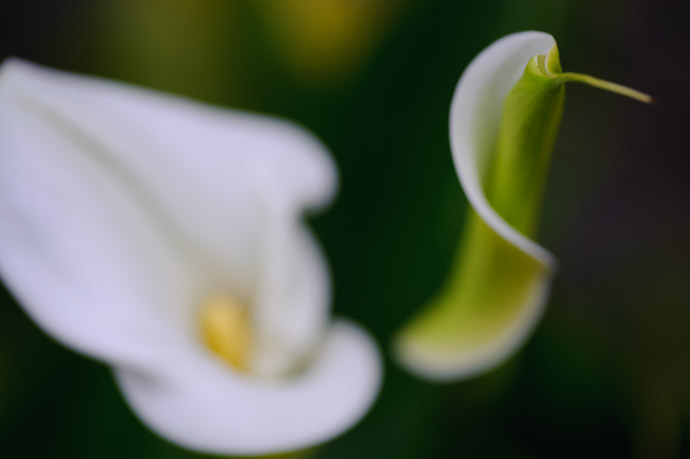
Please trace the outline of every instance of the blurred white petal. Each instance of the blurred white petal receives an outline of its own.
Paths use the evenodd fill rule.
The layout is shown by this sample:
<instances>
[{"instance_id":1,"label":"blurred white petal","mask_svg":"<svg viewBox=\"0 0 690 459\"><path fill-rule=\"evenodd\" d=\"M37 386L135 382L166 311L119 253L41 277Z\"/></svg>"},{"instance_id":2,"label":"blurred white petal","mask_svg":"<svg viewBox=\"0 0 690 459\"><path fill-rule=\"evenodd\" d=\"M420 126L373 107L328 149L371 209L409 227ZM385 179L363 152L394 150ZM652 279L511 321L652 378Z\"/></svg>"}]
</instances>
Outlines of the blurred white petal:
<instances>
[{"instance_id":1,"label":"blurred white petal","mask_svg":"<svg viewBox=\"0 0 690 459\"><path fill-rule=\"evenodd\" d=\"M134 409L155 431L182 445L199 450L228 454L259 454L305 447L328 439L348 428L366 412L378 391L381 370L378 352L368 335L351 324L329 325L329 280L325 261L310 231L299 221L302 211L326 205L336 189L336 171L324 147L304 130L284 121L214 108L126 85L49 70L11 59L0 68L0 275L32 318L47 332L74 349L113 365L122 390ZM216 357L200 340L197 306L212 291L226 291L250 306L257 339L249 374L240 373ZM306 370L287 376L306 363Z\"/></svg>"}]
</instances>

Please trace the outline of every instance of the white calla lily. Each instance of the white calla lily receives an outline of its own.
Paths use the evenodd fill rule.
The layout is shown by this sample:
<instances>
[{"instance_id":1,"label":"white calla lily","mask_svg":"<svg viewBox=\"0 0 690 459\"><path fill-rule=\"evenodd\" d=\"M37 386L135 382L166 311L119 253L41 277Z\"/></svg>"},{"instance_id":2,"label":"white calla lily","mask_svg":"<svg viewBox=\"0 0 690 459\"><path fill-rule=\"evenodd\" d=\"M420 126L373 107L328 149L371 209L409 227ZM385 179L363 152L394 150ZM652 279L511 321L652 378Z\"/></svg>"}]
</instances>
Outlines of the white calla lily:
<instances>
[{"instance_id":1,"label":"white calla lily","mask_svg":"<svg viewBox=\"0 0 690 459\"><path fill-rule=\"evenodd\" d=\"M302 448L328 440L352 426L370 407L380 386L381 366L378 350L366 332L343 319L329 324L329 278L324 258L311 233L299 219L303 210L324 206L335 192L336 170L323 146L305 131L285 121L219 109L121 84L51 70L13 59L0 68L0 276L33 320L45 331L70 348L111 365L117 381L130 406L148 426L171 441L192 449L223 454L265 454Z\"/></svg>"}]
</instances>

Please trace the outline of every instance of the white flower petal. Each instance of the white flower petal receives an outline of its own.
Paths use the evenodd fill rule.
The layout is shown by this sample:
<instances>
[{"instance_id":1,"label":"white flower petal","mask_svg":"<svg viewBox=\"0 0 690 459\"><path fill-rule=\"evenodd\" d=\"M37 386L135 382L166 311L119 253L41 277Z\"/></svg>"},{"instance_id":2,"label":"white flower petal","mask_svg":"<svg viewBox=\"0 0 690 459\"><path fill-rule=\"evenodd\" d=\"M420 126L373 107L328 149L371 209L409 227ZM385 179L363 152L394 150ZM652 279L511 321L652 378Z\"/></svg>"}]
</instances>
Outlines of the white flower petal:
<instances>
[{"instance_id":1,"label":"white flower petal","mask_svg":"<svg viewBox=\"0 0 690 459\"><path fill-rule=\"evenodd\" d=\"M177 252L184 251L181 262L204 276L196 290L223 287L247 301L253 301L265 252L264 244L276 235L261 232L271 230L275 212L294 222L303 206L318 206L328 201L335 187L335 171L323 148L309 136L285 122L210 108L184 100L110 82L96 80L44 69L19 61L11 61L3 64L2 97L10 124L7 128L16 143L31 142L36 156L25 168L29 180L17 186L35 187L30 179L42 173L46 188L67 174L80 174L63 180L76 190L53 205L69 207L93 198L90 208L75 209L76 218L91 218L114 210L94 209L116 199L108 196L90 197L106 182L122 202L122 215L103 216L120 236L118 221L133 220L131 214L139 213L139 220L153 220L152 239L163 229ZM166 312L177 310L176 321L190 323L190 310L166 302ZM122 245L151 247L151 239L139 245L130 241L142 235L142 228L133 228ZM22 144L4 148L19 161L29 162ZM67 245L90 226L71 229L64 239ZM39 198L37 191L15 192L17 199ZM18 179L23 174L10 164L2 170ZM51 235L66 223L66 218L51 224ZM195 291L184 295L170 295L189 304L189 295L204 293ZM308 332L312 340L321 332L322 323ZM41 195L55 197L63 195L47 188ZM166 260L151 269L154 273L172 262ZM171 283L168 275L158 274L164 284ZM41 219L46 209L36 210L37 218ZM79 191L79 182L92 181ZM305 315L297 313L288 317L294 320ZM303 330L303 324L295 323L295 327Z\"/></svg>"},{"instance_id":2,"label":"white flower petal","mask_svg":"<svg viewBox=\"0 0 690 459\"><path fill-rule=\"evenodd\" d=\"M175 322L175 310L184 306L190 289L181 263L164 239L159 237L149 221L110 175L84 160L78 148L50 127L13 106L2 93L0 97L0 152L2 163L0 170L0 271L4 281L20 299L27 312L48 332L67 345L93 357L132 364L148 360L147 354Z\"/></svg>"},{"instance_id":3,"label":"white flower petal","mask_svg":"<svg viewBox=\"0 0 690 459\"><path fill-rule=\"evenodd\" d=\"M277 382L232 377L214 362L205 361L201 356L185 354L184 349L175 357L179 365L172 361L164 378L151 379L147 374L118 370L117 379L132 407L149 426L166 437L191 448L212 453L263 454L303 448L330 439L356 422L372 403L381 378L381 364L375 344L361 329L345 322L335 324L317 358L304 373L296 379Z\"/></svg>"},{"instance_id":4,"label":"white flower petal","mask_svg":"<svg viewBox=\"0 0 690 459\"><path fill-rule=\"evenodd\" d=\"M154 429L189 447L226 453L277 451L323 441L347 428L366 411L378 390L381 369L377 350L362 331L352 328L327 330L329 291L326 264L309 231L300 222L301 210L325 205L336 190L336 171L323 146L302 130L287 122L218 109L112 82L66 74L14 60L3 63L0 76L0 274L33 319L51 335L76 350L114 365L127 396ZM258 366L270 374L288 369L310 357L317 359L308 372L268 384L241 375L216 358L201 344L196 307L206 294L223 289L255 307L257 328L276 341L259 344ZM289 429L265 430L261 426L302 413L305 421ZM198 418L200 431L186 424L187 436L174 427ZM309 393L314 393L319 406L309 407ZM326 344L322 353L317 346L322 339ZM233 429L244 424L241 436Z\"/></svg>"}]
</instances>

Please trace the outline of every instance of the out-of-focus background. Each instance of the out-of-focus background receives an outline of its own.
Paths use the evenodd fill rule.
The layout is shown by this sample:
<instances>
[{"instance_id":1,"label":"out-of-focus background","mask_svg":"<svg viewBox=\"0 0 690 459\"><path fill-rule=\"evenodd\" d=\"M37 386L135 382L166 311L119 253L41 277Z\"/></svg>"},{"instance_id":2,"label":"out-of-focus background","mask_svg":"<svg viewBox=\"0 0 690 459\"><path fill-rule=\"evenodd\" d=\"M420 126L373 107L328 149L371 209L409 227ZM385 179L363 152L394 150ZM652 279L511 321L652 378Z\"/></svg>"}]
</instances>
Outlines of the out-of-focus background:
<instances>
[{"instance_id":1,"label":"out-of-focus background","mask_svg":"<svg viewBox=\"0 0 690 459\"><path fill-rule=\"evenodd\" d=\"M652 107L586 87L569 85L563 124L554 155L540 239L562 261L548 308L540 327L519 354L496 370L466 382L440 386L425 383L400 370L387 356L383 393L369 415L352 430L315 451L316 458L690 458L690 111L690 4L683 0L652 1L544 0L511 1L369 0L121 0L5 1L0 9L0 58L15 55L59 68L118 79L222 105L291 118L308 127L330 147L338 164L342 185L335 205L311 221L330 259L335 288L334 310L367 326L387 352L391 335L443 282L457 241L466 204L453 168L448 143L448 108L459 76L472 57L498 37L531 28L552 33L558 41L564 69L595 75L654 94L661 103ZM164 442L140 424L120 397L107 367L66 350L39 331L4 289L0 296L0 458L203 458Z\"/></svg>"}]
</instances>

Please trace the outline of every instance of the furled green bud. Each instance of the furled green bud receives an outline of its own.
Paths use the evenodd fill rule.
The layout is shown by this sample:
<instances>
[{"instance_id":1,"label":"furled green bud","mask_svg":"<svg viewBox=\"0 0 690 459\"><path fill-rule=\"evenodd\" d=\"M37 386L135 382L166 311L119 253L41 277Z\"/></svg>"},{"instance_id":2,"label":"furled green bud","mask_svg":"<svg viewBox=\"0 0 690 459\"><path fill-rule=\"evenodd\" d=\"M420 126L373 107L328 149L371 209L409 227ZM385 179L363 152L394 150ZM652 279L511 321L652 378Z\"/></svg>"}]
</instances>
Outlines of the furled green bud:
<instances>
[{"instance_id":1,"label":"furled green bud","mask_svg":"<svg viewBox=\"0 0 690 459\"><path fill-rule=\"evenodd\" d=\"M471 376L498 364L508 357L523 343L539 318L545 302L555 264L554 256L534 242L550 158L562 116L566 82L580 82L605 89L646 102L652 102L652 98L635 90L584 75L562 72L558 49L552 37L541 32L524 32L503 38L482 52L470 65L461 78L452 103L450 129L453 156L460 181L471 205L465 220L465 226L453 267L442 290L397 336L394 349L400 361L414 372L430 379L451 380Z\"/></svg>"}]
</instances>

